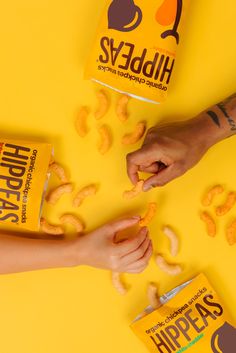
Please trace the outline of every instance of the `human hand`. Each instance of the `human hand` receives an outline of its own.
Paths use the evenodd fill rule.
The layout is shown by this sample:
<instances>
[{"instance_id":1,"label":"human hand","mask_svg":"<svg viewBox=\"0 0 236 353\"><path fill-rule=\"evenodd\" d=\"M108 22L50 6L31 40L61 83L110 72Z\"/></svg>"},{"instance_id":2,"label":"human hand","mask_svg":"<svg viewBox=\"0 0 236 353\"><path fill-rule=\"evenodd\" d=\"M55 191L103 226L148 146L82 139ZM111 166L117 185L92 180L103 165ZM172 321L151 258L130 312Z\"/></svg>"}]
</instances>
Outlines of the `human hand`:
<instances>
[{"instance_id":1,"label":"human hand","mask_svg":"<svg viewBox=\"0 0 236 353\"><path fill-rule=\"evenodd\" d=\"M97 268L108 269L118 272L139 273L145 269L149 261L152 254L152 243L148 236L148 229L145 227L140 229L136 236L119 242L116 241L116 234L121 231L136 225L139 221L141 217L133 217L115 221L108 223L86 235L79 237L74 244L74 255L76 258L76 264L92 266Z\"/></svg>"},{"instance_id":2,"label":"human hand","mask_svg":"<svg viewBox=\"0 0 236 353\"><path fill-rule=\"evenodd\" d=\"M208 149L213 143L211 136L211 123L202 116L183 122L173 123L166 125L154 127L148 130L142 147L138 150L127 155L127 172L130 179L133 184L137 183L139 179L138 172L144 172L152 174L144 183L143 190L147 191L156 186L162 186L181 175L196 164L203 156Z\"/></svg>"}]
</instances>

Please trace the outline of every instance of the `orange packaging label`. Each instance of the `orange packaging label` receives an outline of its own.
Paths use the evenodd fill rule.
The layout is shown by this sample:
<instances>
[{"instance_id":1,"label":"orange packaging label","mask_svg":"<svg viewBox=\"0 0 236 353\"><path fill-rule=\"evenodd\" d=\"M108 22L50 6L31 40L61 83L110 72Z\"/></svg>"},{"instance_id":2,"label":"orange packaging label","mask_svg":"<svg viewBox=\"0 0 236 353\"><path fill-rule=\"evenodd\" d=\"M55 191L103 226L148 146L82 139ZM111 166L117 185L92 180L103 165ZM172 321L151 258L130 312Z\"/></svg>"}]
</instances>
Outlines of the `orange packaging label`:
<instances>
[{"instance_id":1,"label":"orange packaging label","mask_svg":"<svg viewBox=\"0 0 236 353\"><path fill-rule=\"evenodd\" d=\"M182 28L185 15L189 0L109 0L107 4L99 26L97 32L95 43L90 56L85 74L85 77L117 90L142 99L158 103L163 102L166 98L167 92L175 61L176 55L176 50L181 39Z\"/></svg>"},{"instance_id":2,"label":"orange packaging label","mask_svg":"<svg viewBox=\"0 0 236 353\"><path fill-rule=\"evenodd\" d=\"M204 275L200 274L196 278L166 294L161 299L162 306L148 314L148 310L135 321L131 326L132 330L144 343L151 353L180 353L184 352L195 353L234 353L236 349L236 329L232 324L229 316L223 304L213 288Z\"/></svg>"},{"instance_id":3,"label":"orange packaging label","mask_svg":"<svg viewBox=\"0 0 236 353\"><path fill-rule=\"evenodd\" d=\"M19 229L21 228L33 231L39 230L39 220L42 203L43 195L46 185L48 167L52 151L52 146L45 143L1 139L0 144L0 225L6 227L11 226Z\"/></svg>"}]
</instances>

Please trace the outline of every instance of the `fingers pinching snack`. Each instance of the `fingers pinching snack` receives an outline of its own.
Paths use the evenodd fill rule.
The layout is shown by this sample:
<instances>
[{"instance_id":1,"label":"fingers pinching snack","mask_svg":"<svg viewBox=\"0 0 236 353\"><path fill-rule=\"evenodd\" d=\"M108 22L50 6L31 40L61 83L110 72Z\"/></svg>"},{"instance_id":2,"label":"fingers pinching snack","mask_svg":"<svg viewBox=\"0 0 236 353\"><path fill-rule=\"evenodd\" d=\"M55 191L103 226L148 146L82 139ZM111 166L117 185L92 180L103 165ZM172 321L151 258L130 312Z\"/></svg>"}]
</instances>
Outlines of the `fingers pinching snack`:
<instances>
[{"instance_id":1,"label":"fingers pinching snack","mask_svg":"<svg viewBox=\"0 0 236 353\"><path fill-rule=\"evenodd\" d=\"M85 137L87 134L88 133L87 120L89 113L89 111L87 107L84 106L80 108L79 112L75 121L75 126L76 130L80 137Z\"/></svg>"},{"instance_id":2,"label":"fingers pinching snack","mask_svg":"<svg viewBox=\"0 0 236 353\"><path fill-rule=\"evenodd\" d=\"M81 205L85 198L87 198L89 196L95 195L97 191L97 186L95 184L91 184L86 186L85 187L78 191L73 201L73 206L75 207L79 207Z\"/></svg>"},{"instance_id":3,"label":"fingers pinching snack","mask_svg":"<svg viewBox=\"0 0 236 353\"><path fill-rule=\"evenodd\" d=\"M139 180L137 184L130 190L126 191L124 191L123 196L123 198L127 200L131 199L135 197L141 193L143 189L144 180Z\"/></svg>"},{"instance_id":4,"label":"fingers pinching snack","mask_svg":"<svg viewBox=\"0 0 236 353\"><path fill-rule=\"evenodd\" d=\"M206 206L210 206L212 204L213 200L214 199L216 195L221 194L224 190L223 186L219 185L215 185L209 190L207 192L204 196L202 200L202 205L206 207Z\"/></svg>"},{"instance_id":5,"label":"fingers pinching snack","mask_svg":"<svg viewBox=\"0 0 236 353\"><path fill-rule=\"evenodd\" d=\"M235 244L236 244L236 218L234 221L229 224L226 230L226 238L228 242L229 245L231 246Z\"/></svg>"},{"instance_id":6,"label":"fingers pinching snack","mask_svg":"<svg viewBox=\"0 0 236 353\"><path fill-rule=\"evenodd\" d=\"M96 93L98 100L99 105L95 113L94 114L95 118L98 120L105 116L109 108L109 104L110 105L108 97L105 91L106 90L101 89Z\"/></svg>"},{"instance_id":7,"label":"fingers pinching snack","mask_svg":"<svg viewBox=\"0 0 236 353\"><path fill-rule=\"evenodd\" d=\"M66 183L68 184L63 184L50 191L48 195L46 196L46 200L49 204L54 205L55 205L60 198L65 194L70 193L73 191L73 185L70 183Z\"/></svg>"},{"instance_id":8,"label":"fingers pinching snack","mask_svg":"<svg viewBox=\"0 0 236 353\"><path fill-rule=\"evenodd\" d=\"M232 208L235 204L236 200L236 192L230 192L228 195L226 200L224 204L216 208L216 215L218 216L222 216L228 213Z\"/></svg>"},{"instance_id":9,"label":"fingers pinching snack","mask_svg":"<svg viewBox=\"0 0 236 353\"><path fill-rule=\"evenodd\" d=\"M155 260L158 267L164 272L170 275L174 276L180 274L182 271L182 269L180 265L174 264L169 264L162 255L157 255Z\"/></svg>"},{"instance_id":10,"label":"fingers pinching snack","mask_svg":"<svg viewBox=\"0 0 236 353\"><path fill-rule=\"evenodd\" d=\"M157 288L155 284L153 283L149 283L148 286L147 291L147 295L149 302L153 309L156 309L160 307L161 305L159 297L157 292Z\"/></svg>"},{"instance_id":11,"label":"fingers pinching snack","mask_svg":"<svg viewBox=\"0 0 236 353\"><path fill-rule=\"evenodd\" d=\"M121 122L125 122L128 118L127 105L129 100L129 96L125 95L121 95L118 100L117 103L116 110L116 114L118 118L119 118Z\"/></svg>"},{"instance_id":12,"label":"fingers pinching snack","mask_svg":"<svg viewBox=\"0 0 236 353\"><path fill-rule=\"evenodd\" d=\"M68 183L69 181L69 180L63 167L58 163L54 161L55 162L52 162L49 166L49 172L51 172L55 174L59 179L62 183Z\"/></svg>"},{"instance_id":13,"label":"fingers pinching snack","mask_svg":"<svg viewBox=\"0 0 236 353\"><path fill-rule=\"evenodd\" d=\"M40 227L43 232L47 234L57 235L61 235L64 234L64 231L62 226L58 225L54 225L47 222L46 219L42 217L40 221Z\"/></svg>"},{"instance_id":14,"label":"fingers pinching snack","mask_svg":"<svg viewBox=\"0 0 236 353\"><path fill-rule=\"evenodd\" d=\"M142 121L137 124L135 130L131 133L124 135L122 139L122 144L127 145L129 145L137 143L143 136L146 130L146 122Z\"/></svg>"},{"instance_id":15,"label":"fingers pinching snack","mask_svg":"<svg viewBox=\"0 0 236 353\"><path fill-rule=\"evenodd\" d=\"M121 274L118 272L113 271L111 274L112 283L114 287L117 291L119 294L124 295L127 293L127 289L123 282L122 282L121 278Z\"/></svg>"},{"instance_id":16,"label":"fingers pinching snack","mask_svg":"<svg viewBox=\"0 0 236 353\"><path fill-rule=\"evenodd\" d=\"M155 215L157 208L157 204L153 202L148 204L148 209L146 214L145 215L139 222L140 227L143 227L148 225L151 221Z\"/></svg>"},{"instance_id":17,"label":"fingers pinching snack","mask_svg":"<svg viewBox=\"0 0 236 353\"><path fill-rule=\"evenodd\" d=\"M216 225L214 220L210 215L208 212L205 211L200 213L200 217L203 222L205 222L207 231L207 234L212 237L215 237L216 235Z\"/></svg>"},{"instance_id":18,"label":"fingers pinching snack","mask_svg":"<svg viewBox=\"0 0 236 353\"><path fill-rule=\"evenodd\" d=\"M178 254L179 246L179 240L175 232L168 226L164 226L163 229L163 233L169 238L170 242L170 251L172 256L174 257Z\"/></svg>"},{"instance_id":19,"label":"fingers pinching snack","mask_svg":"<svg viewBox=\"0 0 236 353\"><path fill-rule=\"evenodd\" d=\"M61 224L69 224L75 227L77 233L79 233L83 232L85 227L84 226L83 222L76 216L71 214L65 214L60 217Z\"/></svg>"},{"instance_id":20,"label":"fingers pinching snack","mask_svg":"<svg viewBox=\"0 0 236 353\"><path fill-rule=\"evenodd\" d=\"M105 125L101 125L103 126L98 127L98 131L100 135L100 141L98 145L98 149L101 154L103 155L108 152L111 146L112 142L111 134L108 127Z\"/></svg>"}]
</instances>

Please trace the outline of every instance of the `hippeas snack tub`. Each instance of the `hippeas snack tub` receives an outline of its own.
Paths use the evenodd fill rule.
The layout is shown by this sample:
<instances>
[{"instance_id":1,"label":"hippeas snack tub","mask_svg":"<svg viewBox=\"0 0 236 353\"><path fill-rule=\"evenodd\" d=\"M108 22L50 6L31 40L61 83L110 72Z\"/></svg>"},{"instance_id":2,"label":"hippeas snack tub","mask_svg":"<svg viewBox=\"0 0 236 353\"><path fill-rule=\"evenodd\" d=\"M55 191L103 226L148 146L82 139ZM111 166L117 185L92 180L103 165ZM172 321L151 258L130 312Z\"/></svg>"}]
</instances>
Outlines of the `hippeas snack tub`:
<instances>
[{"instance_id":1,"label":"hippeas snack tub","mask_svg":"<svg viewBox=\"0 0 236 353\"><path fill-rule=\"evenodd\" d=\"M43 197L46 185L48 167L52 151L52 146L45 143L41 143L24 141L1 139L0 144L0 225L5 227L9 226L13 226L17 229L25 229L36 232L39 228L39 220Z\"/></svg>"},{"instance_id":2,"label":"hippeas snack tub","mask_svg":"<svg viewBox=\"0 0 236 353\"><path fill-rule=\"evenodd\" d=\"M224 306L213 288L204 275L201 274L192 280L180 286L160 298L162 306L154 311L150 310L150 307L146 309L146 312L135 320L131 327L136 335L142 340L151 353L180 353L184 352L195 353L234 353L236 350L236 329L232 324Z\"/></svg>"},{"instance_id":3,"label":"hippeas snack tub","mask_svg":"<svg viewBox=\"0 0 236 353\"><path fill-rule=\"evenodd\" d=\"M167 96L167 92L175 61L176 55L176 50L180 41L183 24L184 19L189 0L112 0L108 1L98 29L94 46L90 56L85 74L84 76L104 85L137 98L157 103L163 102Z\"/></svg>"}]
</instances>

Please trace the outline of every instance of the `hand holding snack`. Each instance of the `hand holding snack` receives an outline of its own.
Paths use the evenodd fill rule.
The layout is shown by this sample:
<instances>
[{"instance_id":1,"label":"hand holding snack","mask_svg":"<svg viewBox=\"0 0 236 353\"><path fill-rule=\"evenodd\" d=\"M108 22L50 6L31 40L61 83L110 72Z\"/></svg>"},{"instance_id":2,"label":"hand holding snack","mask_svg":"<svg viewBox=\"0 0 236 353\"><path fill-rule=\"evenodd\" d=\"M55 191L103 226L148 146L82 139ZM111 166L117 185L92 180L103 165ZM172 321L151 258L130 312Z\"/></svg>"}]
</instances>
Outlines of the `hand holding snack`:
<instances>
[{"instance_id":1,"label":"hand holding snack","mask_svg":"<svg viewBox=\"0 0 236 353\"><path fill-rule=\"evenodd\" d=\"M208 148L207 141L198 132L199 128L197 122L190 121L150 128L146 136L143 145L140 149L127 155L127 169L128 175L132 183L136 184L139 178L138 176L138 172L144 172L154 174L144 182L143 190L147 191L153 187L164 185L173 179L185 173L190 168L194 166L202 157Z\"/></svg>"},{"instance_id":2,"label":"hand holding snack","mask_svg":"<svg viewBox=\"0 0 236 353\"><path fill-rule=\"evenodd\" d=\"M82 265L86 265L121 272L138 273L143 271L146 267L152 254L152 245L151 241L148 237L148 232L147 228L141 228L136 236L120 242L116 242L116 234L121 231L129 228L138 224L140 217L131 217L106 224L88 234L79 237L75 240L55 240L35 239L15 237L12 235L5 235L2 231L0 239L0 274L14 273L19 272L50 268L68 267Z\"/></svg>"},{"instance_id":3,"label":"hand holding snack","mask_svg":"<svg viewBox=\"0 0 236 353\"><path fill-rule=\"evenodd\" d=\"M222 102L210 108L191 120L154 127L150 129L147 134L142 147L138 150L127 155L127 169L128 175L132 183L136 184L139 179L138 172L146 172L152 174L144 183L143 190L147 191L153 187L162 186L179 176L183 174L189 169L196 165L210 147L221 140L234 134L236 130L236 94Z\"/></svg>"},{"instance_id":4,"label":"hand holding snack","mask_svg":"<svg viewBox=\"0 0 236 353\"><path fill-rule=\"evenodd\" d=\"M140 229L140 230L136 236L120 242L116 242L116 233L136 225L139 221L141 217L131 217L106 224L90 233L77 239L74 244L74 255L76 259L75 262L79 264L92 266L98 268L109 269L118 272L138 273L143 271L146 267L152 254L152 243L148 236L148 231L146 227Z\"/></svg>"}]
</instances>

